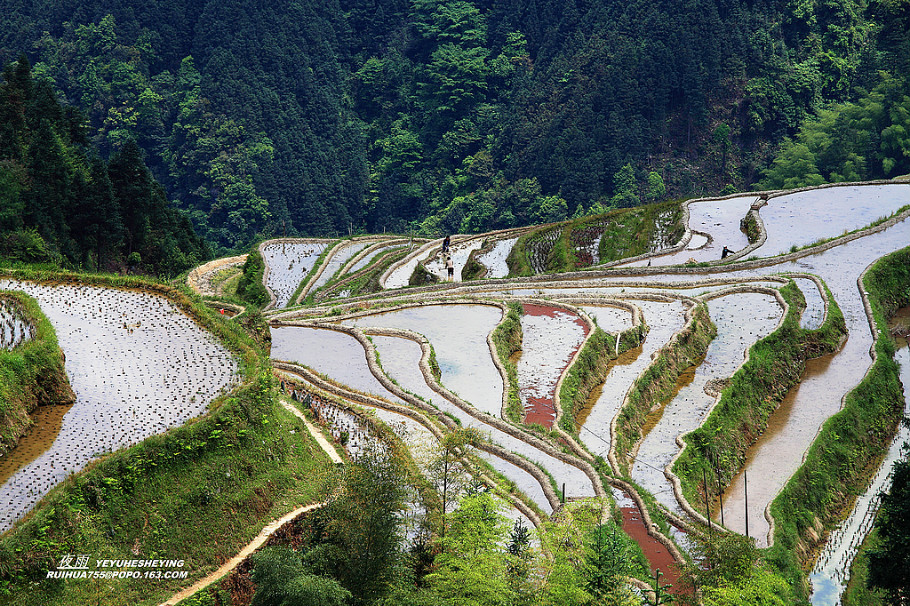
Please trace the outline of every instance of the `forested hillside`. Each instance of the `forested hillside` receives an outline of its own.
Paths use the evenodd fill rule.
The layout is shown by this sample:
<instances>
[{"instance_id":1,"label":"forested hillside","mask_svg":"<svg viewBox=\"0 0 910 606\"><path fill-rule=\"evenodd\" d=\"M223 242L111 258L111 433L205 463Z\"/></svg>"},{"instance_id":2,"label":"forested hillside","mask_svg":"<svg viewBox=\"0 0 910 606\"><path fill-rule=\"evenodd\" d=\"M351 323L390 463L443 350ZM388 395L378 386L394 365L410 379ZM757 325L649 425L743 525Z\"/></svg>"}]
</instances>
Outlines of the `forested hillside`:
<instances>
[{"instance_id":1,"label":"forested hillside","mask_svg":"<svg viewBox=\"0 0 910 606\"><path fill-rule=\"evenodd\" d=\"M109 161L101 159L87 141L83 116L71 106L61 106L47 80L34 80L26 57L6 67L0 87L0 259L30 263L50 262L89 270L132 271L171 277L197 264L210 254L209 247L195 234L189 220L169 204L163 188L152 177L135 142L126 139L111 155Z\"/></svg>"},{"instance_id":2,"label":"forested hillside","mask_svg":"<svg viewBox=\"0 0 910 606\"><path fill-rule=\"evenodd\" d=\"M107 157L133 136L147 153L148 166L205 237L224 248L242 247L258 235L321 235L351 231L477 231L552 220L665 198L765 184L779 186L834 180L887 177L910 171L910 103L908 89L910 4L905 0L790 1L736 0L589 1L579 0L351 0L248 3L237 0L94 3L81 0L29 4L1 1L0 60L7 62L26 52L37 75L89 117L88 137Z\"/></svg>"}]
</instances>

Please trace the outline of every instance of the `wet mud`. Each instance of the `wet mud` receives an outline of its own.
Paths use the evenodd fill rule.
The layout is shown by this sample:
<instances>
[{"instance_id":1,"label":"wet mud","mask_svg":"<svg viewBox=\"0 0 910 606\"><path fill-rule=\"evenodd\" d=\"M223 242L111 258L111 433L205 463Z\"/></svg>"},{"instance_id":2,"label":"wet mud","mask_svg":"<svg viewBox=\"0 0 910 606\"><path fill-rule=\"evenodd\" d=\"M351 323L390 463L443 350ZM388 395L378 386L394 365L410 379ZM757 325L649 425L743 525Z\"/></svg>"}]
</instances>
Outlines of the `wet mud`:
<instances>
[{"instance_id":1,"label":"wet mud","mask_svg":"<svg viewBox=\"0 0 910 606\"><path fill-rule=\"evenodd\" d=\"M636 504L629 496L617 489L613 489L613 494L622 515L622 528L641 548L649 564L652 576L658 569L661 573L661 585L669 584L673 586L670 592L676 594L681 591L679 579L680 575L678 566L670 553L664 545L649 535L641 513Z\"/></svg>"}]
</instances>

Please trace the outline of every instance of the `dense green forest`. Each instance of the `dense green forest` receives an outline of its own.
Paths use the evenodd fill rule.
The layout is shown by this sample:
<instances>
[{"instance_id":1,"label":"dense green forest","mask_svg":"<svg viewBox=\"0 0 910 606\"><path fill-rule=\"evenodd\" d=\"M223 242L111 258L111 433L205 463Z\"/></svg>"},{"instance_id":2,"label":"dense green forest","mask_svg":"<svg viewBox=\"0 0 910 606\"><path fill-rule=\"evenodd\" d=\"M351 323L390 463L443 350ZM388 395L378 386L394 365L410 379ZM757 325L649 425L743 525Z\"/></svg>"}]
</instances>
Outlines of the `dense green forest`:
<instances>
[{"instance_id":1,"label":"dense green forest","mask_svg":"<svg viewBox=\"0 0 910 606\"><path fill-rule=\"evenodd\" d=\"M5 68L0 86L0 256L9 262L52 263L93 270L131 271L168 276L184 271L210 256L209 248L194 232L188 219L169 204L163 188L153 178L136 143L127 138L106 161L100 158L87 140L83 115L71 106L61 106L51 85L44 79L33 80L29 63L25 57Z\"/></svg>"},{"instance_id":2,"label":"dense green forest","mask_svg":"<svg viewBox=\"0 0 910 606\"><path fill-rule=\"evenodd\" d=\"M321 235L363 231L476 231L565 218L653 200L764 185L777 187L837 180L887 177L910 172L910 33L910 4L905 0L661 0L656 2L568 0L348 0L269 3L159 1L22 3L1 0L0 59L8 63L24 51L33 62L35 75L88 117L87 138L108 158L134 137L145 152L150 169L204 237L223 248L241 247L260 235Z\"/></svg>"}]
</instances>

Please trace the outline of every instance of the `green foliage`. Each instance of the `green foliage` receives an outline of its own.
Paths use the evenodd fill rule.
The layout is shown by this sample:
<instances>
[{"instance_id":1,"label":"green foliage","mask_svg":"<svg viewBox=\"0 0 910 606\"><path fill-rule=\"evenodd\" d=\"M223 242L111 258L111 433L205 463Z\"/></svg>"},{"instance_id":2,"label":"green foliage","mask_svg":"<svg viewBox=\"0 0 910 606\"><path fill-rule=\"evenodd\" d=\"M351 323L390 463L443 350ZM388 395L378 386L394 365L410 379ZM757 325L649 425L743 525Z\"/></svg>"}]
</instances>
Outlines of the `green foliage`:
<instances>
[{"instance_id":1,"label":"green foliage","mask_svg":"<svg viewBox=\"0 0 910 606\"><path fill-rule=\"evenodd\" d=\"M664 402L676 391L678 378L683 371L695 364L704 356L708 346L716 335L716 328L708 315L706 305L700 304L693 310L689 324L679 333L675 341L661 348L651 365L639 376L628 391L625 403L618 414L617 432L615 449L617 453L629 452L638 439L647 416L655 404Z\"/></svg>"},{"instance_id":2,"label":"green foliage","mask_svg":"<svg viewBox=\"0 0 910 606\"><path fill-rule=\"evenodd\" d=\"M269 547L251 556L253 566L252 579L258 588L250 604L252 606L344 606L352 595L334 580L308 573L299 555L291 549L284 547Z\"/></svg>"},{"instance_id":3,"label":"green foliage","mask_svg":"<svg viewBox=\"0 0 910 606\"><path fill-rule=\"evenodd\" d=\"M135 142L125 137L108 163L89 157L79 120L71 108L59 104L48 81L33 80L28 60L24 59L6 68L0 91L0 113L14 113L20 117L8 124L0 151L0 241L11 259L29 262L60 258L69 266L113 270L129 269L148 274L174 276L203 261L210 253L207 247L195 234L186 218L170 206L163 189L152 177ZM141 262L133 263L129 259L133 254L141 256Z\"/></svg>"},{"instance_id":4,"label":"green foliage","mask_svg":"<svg viewBox=\"0 0 910 606\"><path fill-rule=\"evenodd\" d=\"M789 391L797 386L804 370L806 360L835 352L847 330L843 315L830 293L827 316L823 325L814 331L800 328L799 319L805 307L805 298L792 281L779 291L790 306L787 315L778 329L750 347L748 361L734 374L711 413L700 427L684 436L686 447L672 468L681 479L686 497L697 507L704 503L703 479L706 475L710 485L725 487L744 463L747 450L766 428L769 418Z\"/></svg>"},{"instance_id":5,"label":"green foliage","mask_svg":"<svg viewBox=\"0 0 910 606\"><path fill-rule=\"evenodd\" d=\"M362 0L248 6L232 0L216 4L172 0L137 9L128 2L100 7L84 0L68 0L64 7L40 2L5 12L0 30L0 61L15 59L24 48L36 62L35 75L86 117L67 116L80 136L107 157L134 138L145 152L149 167L200 232L220 248L240 250L266 235L329 235L354 229L453 233L517 226L619 207L731 185L742 191L755 181L773 146L796 132L810 115L826 107L839 112L875 87L880 70L901 81L908 71L907 18L900 2L754 3L737 0L721 7L698 0L686 7L657 3L561 3L543 0L527 7L506 2ZM844 119L831 155L843 152L847 163L826 173L827 159L815 159L817 170L804 173L833 180L864 171L894 175L906 161L906 120L898 102L875 114L880 124ZM15 107L0 107L0 139L8 146L21 115ZM20 180L0 172L0 195L21 207ZM64 182L48 174L48 191L64 192ZM0 224L15 220L13 211L0 215ZM867 142L849 131L872 133ZM41 92L43 108L53 96ZM663 187L653 179L658 165Z\"/></svg>"},{"instance_id":6,"label":"green foliage","mask_svg":"<svg viewBox=\"0 0 910 606\"><path fill-rule=\"evenodd\" d=\"M370 604L384 594L394 578L400 555L400 514L404 508L404 480L406 472L403 463L394 456L378 452L366 452L353 464L346 466L343 492L327 509L331 518L329 530L335 537L335 543L344 555L337 568L336 579L353 595L351 604Z\"/></svg>"},{"instance_id":7,"label":"green foliage","mask_svg":"<svg viewBox=\"0 0 910 606\"><path fill-rule=\"evenodd\" d=\"M859 385L845 397L842 410L826 421L800 467L771 504L771 512L775 519L775 542L767 558L792 578L798 578L799 564L795 551L801 540L806 540L807 530L818 520L829 528L839 521L839 513L847 495L865 485L869 466L890 440L902 411L902 398L897 365L892 358L894 345L888 334L885 318L897 308L910 302L907 286L910 281L910 249L904 248L881 259L866 273L864 281L879 334L875 345L877 358Z\"/></svg>"},{"instance_id":8,"label":"green foliage","mask_svg":"<svg viewBox=\"0 0 910 606\"><path fill-rule=\"evenodd\" d=\"M577 416L586 404L593 389L604 382L609 369L609 362L617 357L616 338L595 327L593 335L588 339L578 358L571 368L562 385L560 392L560 402L562 407L561 428L571 434L578 434ZM635 327L620 334L620 353L639 345L644 337L643 330Z\"/></svg>"},{"instance_id":9,"label":"green foliage","mask_svg":"<svg viewBox=\"0 0 910 606\"><path fill-rule=\"evenodd\" d=\"M856 101L837 105L818 111L815 117L805 122L794 139L785 141L772 165L766 172L762 186L768 189L779 188L783 189L821 184L827 182L856 181L897 176L910 171L910 84L904 80L882 72L874 89Z\"/></svg>"},{"instance_id":10,"label":"green foliage","mask_svg":"<svg viewBox=\"0 0 910 606\"><path fill-rule=\"evenodd\" d=\"M440 542L443 550L436 558L436 570L425 578L431 590L447 602L470 606L506 606L512 602L513 591L509 581L509 558L501 547L507 531L504 517L500 514L501 503L488 493L483 492L462 498L459 508L451 515L450 530Z\"/></svg>"},{"instance_id":11,"label":"green foliage","mask_svg":"<svg viewBox=\"0 0 910 606\"><path fill-rule=\"evenodd\" d=\"M523 409L518 392L517 369L516 364L513 360L513 356L521 351L522 339L521 317L524 313L521 304L513 302L508 304L508 311L503 319L493 332L492 337L500 361L506 369L508 380L508 400L506 408L506 417L514 423L521 423L523 419Z\"/></svg>"},{"instance_id":12,"label":"green foliage","mask_svg":"<svg viewBox=\"0 0 910 606\"><path fill-rule=\"evenodd\" d=\"M237 296L247 302L261 308L270 303L270 297L264 285L264 278L265 264L257 246L253 246L242 268L241 276L237 285Z\"/></svg>"}]
</instances>

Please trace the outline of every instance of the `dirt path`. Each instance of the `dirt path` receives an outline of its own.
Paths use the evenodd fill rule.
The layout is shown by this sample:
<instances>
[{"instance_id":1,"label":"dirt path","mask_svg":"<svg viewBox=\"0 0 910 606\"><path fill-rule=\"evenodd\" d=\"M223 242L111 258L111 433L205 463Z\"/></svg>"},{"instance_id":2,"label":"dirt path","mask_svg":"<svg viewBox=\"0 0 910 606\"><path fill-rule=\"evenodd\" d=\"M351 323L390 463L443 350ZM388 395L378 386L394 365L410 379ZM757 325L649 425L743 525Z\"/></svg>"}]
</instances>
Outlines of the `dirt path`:
<instances>
[{"instance_id":1,"label":"dirt path","mask_svg":"<svg viewBox=\"0 0 910 606\"><path fill-rule=\"evenodd\" d=\"M258 535L235 556L216 570L191 586L174 595L159 606L174 606L185 599L216 582L234 570L237 566L258 549L262 547L271 535L284 525L299 516L310 511L323 507L327 502L321 502L300 507L266 525ZM342 464L343 460L333 446L315 426L298 409L282 399L281 403L284 408L302 420L312 436L335 464Z\"/></svg>"}]
</instances>

